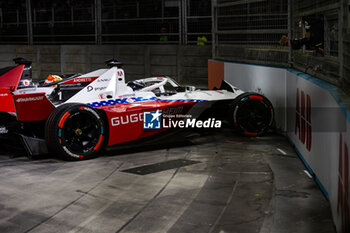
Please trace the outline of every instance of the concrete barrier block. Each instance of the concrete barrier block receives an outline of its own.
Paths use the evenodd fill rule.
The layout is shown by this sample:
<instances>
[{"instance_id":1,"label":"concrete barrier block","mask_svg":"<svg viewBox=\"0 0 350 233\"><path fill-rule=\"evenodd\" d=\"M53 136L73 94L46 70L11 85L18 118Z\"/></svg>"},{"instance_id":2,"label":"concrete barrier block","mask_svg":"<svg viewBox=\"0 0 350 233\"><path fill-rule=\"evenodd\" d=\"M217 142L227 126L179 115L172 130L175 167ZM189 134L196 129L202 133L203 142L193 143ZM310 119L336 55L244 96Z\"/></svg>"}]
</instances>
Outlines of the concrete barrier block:
<instances>
[{"instance_id":1,"label":"concrete barrier block","mask_svg":"<svg viewBox=\"0 0 350 233\"><path fill-rule=\"evenodd\" d=\"M150 54L153 55L176 55L178 51L179 47L176 45L151 45L149 46L150 50Z\"/></svg>"},{"instance_id":2,"label":"concrete barrier block","mask_svg":"<svg viewBox=\"0 0 350 233\"><path fill-rule=\"evenodd\" d=\"M86 68L85 64L71 63L66 63L63 67L64 73L86 73Z\"/></svg>"},{"instance_id":3,"label":"concrete barrier block","mask_svg":"<svg viewBox=\"0 0 350 233\"><path fill-rule=\"evenodd\" d=\"M141 75L141 77L144 73L144 66L140 65L128 65L128 66L124 68L125 72L125 74L126 76L130 74L133 75L138 74L136 75Z\"/></svg>"},{"instance_id":4,"label":"concrete barrier block","mask_svg":"<svg viewBox=\"0 0 350 233\"><path fill-rule=\"evenodd\" d=\"M208 58L203 59L203 57L191 56L186 56L182 58L183 66L186 67L201 67L207 69L208 65Z\"/></svg>"},{"instance_id":5,"label":"concrete barrier block","mask_svg":"<svg viewBox=\"0 0 350 233\"><path fill-rule=\"evenodd\" d=\"M13 62L13 58L15 58L15 54L13 53L0 53L0 61L2 62L15 64Z\"/></svg>"},{"instance_id":6,"label":"concrete barrier block","mask_svg":"<svg viewBox=\"0 0 350 233\"><path fill-rule=\"evenodd\" d=\"M61 60L60 54L44 54L40 53L39 62L57 63L60 63L61 62L60 58Z\"/></svg>"},{"instance_id":7,"label":"concrete barrier block","mask_svg":"<svg viewBox=\"0 0 350 233\"><path fill-rule=\"evenodd\" d=\"M116 49L116 54L115 54L117 57L121 55L134 55L138 54L139 55L143 55L144 53L144 46L138 45L121 45L123 46L118 46Z\"/></svg>"},{"instance_id":8,"label":"concrete barrier block","mask_svg":"<svg viewBox=\"0 0 350 233\"><path fill-rule=\"evenodd\" d=\"M21 45L19 45L15 47L15 53L22 54L36 54L37 50L37 46Z\"/></svg>"},{"instance_id":9,"label":"concrete barrier block","mask_svg":"<svg viewBox=\"0 0 350 233\"><path fill-rule=\"evenodd\" d=\"M89 48L90 54L94 56L95 55L106 55L113 56L114 46L110 45L90 45Z\"/></svg>"},{"instance_id":10,"label":"concrete barrier block","mask_svg":"<svg viewBox=\"0 0 350 233\"><path fill-rule=\"evenodd\" d=\"M49 63L43 62L45 63L40 63L40 70L44 72L49 72L56 71L58 70L59 72L61 68L59 63ZM37 67L36 64L33 64L33 67Z\"/></svg>"},{"instance_id":11,"label":"concrete barrier block","mask_svg":"<svg viewBox=\"0 0 350 233\"><path fill-rule=\"evenodd\" d=\"M86 72L94 71L95 70L105 68L107 67L103 64L93 63L95 64L92 64L89 66L87 71Z\"/></svg>"},{"instance_id":12,"label":"concrete barrier block","mask_svg":"<svg viewBox=\"0 0 350 233\"><path fill-rule=\"evenodd\" d=\"M165 65L176 66L177 64L177 58L176 56L166 55L152 55L150 59L150 64L153 65Z\"/></svg>"},{"instance_id":13,"label":"concrete barrier block","mask_svg":"<svg viewBox=\"0 0 350 233\"><path fill-rule=\"evenodd\" d=\"M176 76L177 74L177 67L175 66L151 66L151 76L171 76L169 77Z\"/></svg>"},{"instance_id":14,"label":"concrete barrier block","mask_svg":"<svg viewBox=\"0 0 350 233\"><path fill-rule=\"evenodd\" d=\"M72 63L85 63L86 61L86 54L78 54L80 53L72 55L67 55L67 54L63 56L62 60L67 64Z\"/></svg>"},{"instance_id":15,"label":"concrete barrier block","mask_svg":"<svg viewBox=\"0 0 350 233\"><path fill-rule=\"evenodd\" d=\"M74 45L62 45L61 47L61 51L62 55L77 55L79 54L84 55L89 53L88 46Z\"/></svg>"},{"instance_id":16,"label":"concrete barrier block","mask_svg":"<svg viewBox=\"0 0 350 233\"><path fill-rule=\"evenodd\" d=\"M144 56L140 55L120 55L120 56L116 58L118 60L123 63L124 63L125 67L129 65L144 65Z\"/></svg>"},{"instance_id":17,"label":"concrete barrier block","mask_svg":"<svg viewBox=\"0 0 350 233\"><path fill-rule=\"evenodd\" d=\"M191 45L189 46L184 46L184 56L204 56L210 58L212 54L212 47L210 46L203 46Z\"/></svg>"},{"instance_id":18,"label":"concrete barrier block","mask_svg":"<svg viewBox=\"0 0 350 233\"><path fill-rule=\"evenodd\" d=\"M4 61L0 61L0 68L2 68L10 66L14 66L14 63L9 61L9 62Z\"/></svg>"},{"instance_id":19,"label":"concrete barrier block","mask_svg":"<svg viewBox=\"0 0 350 233\"><path fill-rule=\"evenodd\" d=\"M9 53L13 54L15 50L15 46L13 45L1 45L0 48L0 54L5 53Z\"/></svg>"},{"instance_id":20,"label":"concrete barrier block","mask_svg":"<svg viewBox=\"0 0 350 233\"><path fill-rule=\"evenodd\" d=\"M208 70L200 67L184 67L183 69L183 73L184 77L188 76L189 77L197 77L197 78L199 77L207 79L208 75Z\"/></svg>"},{"instance_id":21,"label":"concrete barrier block","mask_svg":"<svg viewBox=\"0 0 350 233\"><path fill-rule=\"evenodd\" d=\"M47 54L53 54L60 55L61 51L61 47L58 45L45 45L41 46L38 46L37 49L39 50L40 54L40 55Z\"/></svg>"},{"instance_id":22,"label":"concrete barrier block","mask_svg":"<svg viewBox=\"0 0 350 233\"><path fill-rule=\"evenodd\" d=\"M111 54L93 54L95 55L90 55L89 57L91 64L98 64L103 65L106 63L104 62L113 58L113 55Z\"/></svg>"}]
</instances>

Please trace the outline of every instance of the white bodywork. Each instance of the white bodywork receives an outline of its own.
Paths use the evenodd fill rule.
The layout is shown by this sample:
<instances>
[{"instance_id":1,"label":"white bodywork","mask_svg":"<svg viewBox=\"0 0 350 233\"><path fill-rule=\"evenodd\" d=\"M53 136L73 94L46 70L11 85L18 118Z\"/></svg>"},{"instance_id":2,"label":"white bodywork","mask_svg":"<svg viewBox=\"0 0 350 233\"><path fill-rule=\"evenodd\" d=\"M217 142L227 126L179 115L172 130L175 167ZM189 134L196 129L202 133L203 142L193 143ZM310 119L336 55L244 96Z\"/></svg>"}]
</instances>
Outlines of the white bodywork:
<instances>
[{"instance_id":1,"label":"white bodywork","mask_svg":"<svg viewBox=\"0 0 350 233\"><path fill-rule=\"evenodd\" d=\"M123 69L115 67L112 67L101 75L96 80L69 99L65 103L82 102L89 103L109 99L117 99L124 96L145 97L149 98L157 96L153 92L154 90L159 89L159 93L166 93L165 85L169 84L173 87L180 87L173 79L166 77L154 77L137 80L138 81L144 83L154 82L155 83L142 89L135 91L125 83L125 74ZM222 90L215 91L209 90L187 90L184 92L179 92L175 94L167 96L159 96L156 98L163 100L192 100L190 99L199 100L216 100L233 99L244 92L232 86L233 92Z\"/></svg>"},{"instance_id":2,"label":"white bodywork","mask_svg":"<svg viewBox=\"0 0 350 233\"><path fill-rule=\"evenodd\" d=\"M125 74L123 69L116 67L112 67L109 69L101 69L76 77L78 79L88 77L99 77L70 98L64 103L94 103L106 100L113 100L128 97L139 98L137 97L150 98L154 98L171 101L180 100L210 101L230 99L235 99L236 97L244 92L229 84L227 84L231 87L232 91L222 90L197 90L193 87L186 88L186 90L181 92L177 92L171 95L161 95L166 93L166 85L169 85L175 88L180 86L175 81L168 77L154 77L137 80L136 81L147 84L151 82L151 84L141 89L135 91L125 83ZM14 94L23 94L43 92L48 96L54 91L55 87L42 87L34 86L32 87L17 90ZM154 91L157 91L160 95L156 96Z\"/></svg>"}]
</instances>

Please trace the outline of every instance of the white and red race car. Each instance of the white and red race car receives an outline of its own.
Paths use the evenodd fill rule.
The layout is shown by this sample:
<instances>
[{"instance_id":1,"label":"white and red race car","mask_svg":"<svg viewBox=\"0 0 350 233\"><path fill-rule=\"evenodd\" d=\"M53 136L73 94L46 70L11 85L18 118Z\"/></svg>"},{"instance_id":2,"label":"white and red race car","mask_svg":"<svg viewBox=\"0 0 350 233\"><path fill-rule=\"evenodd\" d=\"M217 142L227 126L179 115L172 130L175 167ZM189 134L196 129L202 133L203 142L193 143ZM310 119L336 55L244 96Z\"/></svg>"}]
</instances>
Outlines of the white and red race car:
<instances>
[{"instance_id":1,"label":"white and red race car","mask_svg":"<svg viewBox=\"0 0 350 233\"><path fill-rule=\"evenodd\" d=\"M248 136L259 136L272 126L274 119L274 113L273 106L267 98L257 93L244 92L224 81L220 90L199 90L191 86L182 87L169 77L154 77L137 80L126 83L124 71L120 62L112 60L106 62L108 68L97 70L83 75L77 74L55 82L47 83L41 82L33 83L31 79L31 62L21 58L14 59L16 66L0 69L0 137L8 137L19 136L29 155L36 155L51 151L64 159L71 160L79 160L91 158L97 156L98 152L108 147L146 138L152 136L157 137L160 133L178 128L200 128L221 127L221 120L227 119L236 130Z\"/></svg>"}]
</instances>

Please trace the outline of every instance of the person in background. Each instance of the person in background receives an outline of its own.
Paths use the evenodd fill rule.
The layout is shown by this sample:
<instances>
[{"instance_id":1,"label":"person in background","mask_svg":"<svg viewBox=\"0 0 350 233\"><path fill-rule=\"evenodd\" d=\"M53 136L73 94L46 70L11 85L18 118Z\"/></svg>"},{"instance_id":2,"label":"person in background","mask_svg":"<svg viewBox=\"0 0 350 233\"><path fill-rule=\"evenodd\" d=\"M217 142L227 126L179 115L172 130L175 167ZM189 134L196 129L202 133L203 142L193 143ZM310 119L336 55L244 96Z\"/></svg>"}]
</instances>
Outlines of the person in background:
<instances>
[{"instance_id":1,"label":"person in background","mask_svg":"<svg viewBox=\"0 0 350 233\"><path fill-rule=\"evenodd\" d=\"M168 36L166 34L167 30L166 27L162 26L164 27L161 27L161 32L160 41L167 42L168 40Z\"/></svg>"},{"instance_id":2,"label":"person in background","mask_svg":"<svg viewBox=\"0 0 350 233\"><path fill-rule=\"evenodd\" d=\"M289 44L289 40L287 35L282 35L281 40L280 38L279 44L282 46L288 46Z\"/></svg>"},{"instance_id":3,"label":"person in background","mask_svg":"<svg viewBox=\"0 0 350 233\"><path fill-rule=\"evenodd\" d=\"M202 46L206 45L204 44L207 43L207 38L204 36L198 36L197 39L197 45Z\"/></svg>"}]
</instances>

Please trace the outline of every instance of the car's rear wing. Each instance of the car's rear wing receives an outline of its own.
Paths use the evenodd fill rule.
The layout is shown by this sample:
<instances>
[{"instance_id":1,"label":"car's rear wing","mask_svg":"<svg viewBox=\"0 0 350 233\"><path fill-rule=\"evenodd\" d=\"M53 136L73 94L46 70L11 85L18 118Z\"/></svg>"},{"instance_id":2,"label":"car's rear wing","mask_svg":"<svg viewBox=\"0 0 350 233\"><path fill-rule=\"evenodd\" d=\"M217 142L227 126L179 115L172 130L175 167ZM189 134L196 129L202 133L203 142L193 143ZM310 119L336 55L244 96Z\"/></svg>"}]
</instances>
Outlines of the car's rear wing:
<instances>
[{"instance_id":1,"label":"car's rear wing","mask_svg":"<svg viewBox=\"0 0 350 233\"><path fill-rule=\"evenodd\" d=\"M19 84L25 65L23 64L21 64L17 66L10 69L9 70L5 68L3 70L6 72L1 73L0 71L0 89L2 89L14 91L16 90Z\"/></svg>"}]
</instances>

